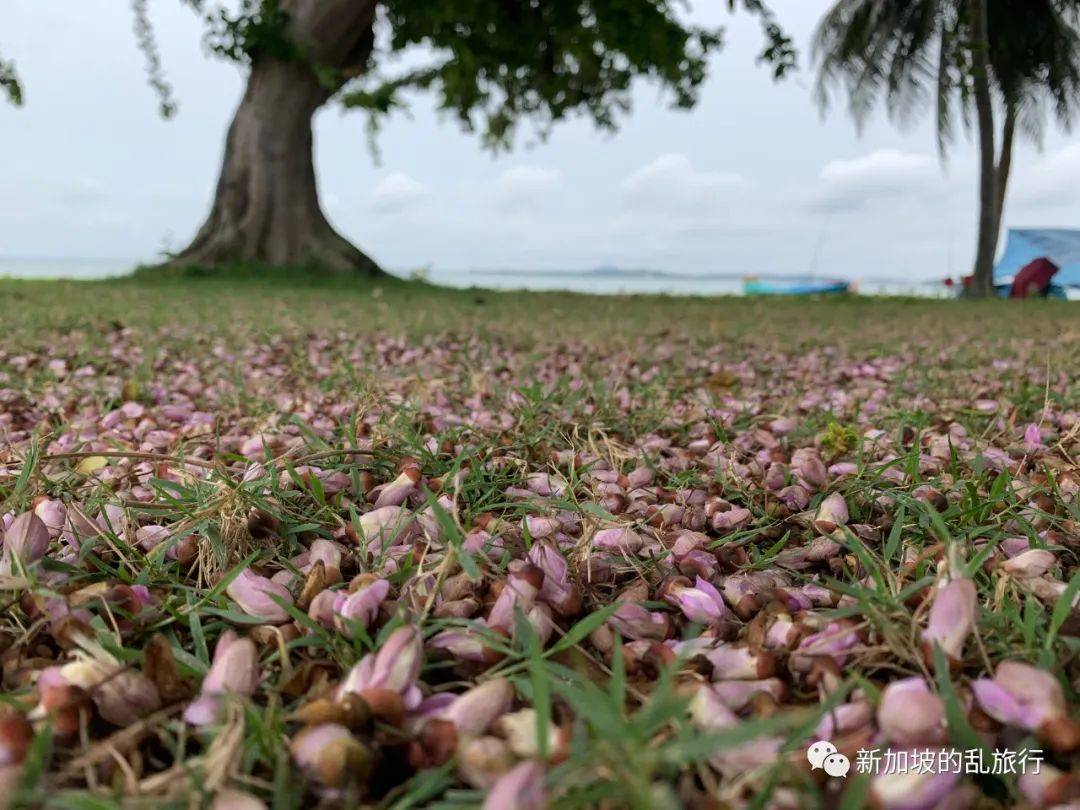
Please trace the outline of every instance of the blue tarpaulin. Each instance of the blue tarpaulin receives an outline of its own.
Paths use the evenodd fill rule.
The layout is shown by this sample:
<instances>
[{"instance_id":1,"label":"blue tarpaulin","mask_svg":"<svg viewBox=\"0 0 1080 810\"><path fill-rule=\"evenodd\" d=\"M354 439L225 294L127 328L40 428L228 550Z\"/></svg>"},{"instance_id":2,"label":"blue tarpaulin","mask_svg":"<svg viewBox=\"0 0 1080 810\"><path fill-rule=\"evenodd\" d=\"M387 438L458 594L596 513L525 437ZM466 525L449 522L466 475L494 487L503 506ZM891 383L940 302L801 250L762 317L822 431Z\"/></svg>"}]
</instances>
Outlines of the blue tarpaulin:
<instances>
[{"instance_id":1,"label":"blue tarpaulin","mask_svg":"<svg viewBox=\"0 0 1080 810\"><path fill-rule=\"evenodd\" d=\"M1005 250L994 271L995 284L1007 284L1023 266L1040 257L1047 257L1061 268L1051 283L1060 286L1080 286L1080 229L1009 229Z\"/></svg>"}]
</instances>

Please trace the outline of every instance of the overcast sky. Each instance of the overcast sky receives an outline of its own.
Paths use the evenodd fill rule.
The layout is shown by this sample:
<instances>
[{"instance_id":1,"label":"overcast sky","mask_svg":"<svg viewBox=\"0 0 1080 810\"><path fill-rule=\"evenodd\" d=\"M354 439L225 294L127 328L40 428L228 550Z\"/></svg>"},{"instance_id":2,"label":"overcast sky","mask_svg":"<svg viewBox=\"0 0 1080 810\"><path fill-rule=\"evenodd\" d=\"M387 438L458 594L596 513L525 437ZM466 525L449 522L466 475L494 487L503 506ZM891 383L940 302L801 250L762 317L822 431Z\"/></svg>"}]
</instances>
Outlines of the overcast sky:
<instances>
[{"instance_id":1,"label":"overcast sky","mask_svg":"<svg viewBox=\"0 0 1080 810\"><path fill-rule=\"evenodd\" d=\"M672 112L653 86L638 87L634 112L615 136L594 132L583 120L565 124L544 144L521 143L512 153L493 157L421 98L410 117L394 118L379 135L381 164L367 150L363 115L329 107L317 117L317 165L324 206L338 229L389 268L584 268L605 265L687 272L817 272L859 277L931 278L968 270L973 254L976 211L975 155L971 143L958 142L946 168L937 158L931 119L900 132L880 114L860 136L840 105L822 120L811 97L806 45L825 0L774 0L773 7L800 43L802 71L778 86L754 58L762 44L755 20L726 15L722 0L694 1L697 20L727 25L727 47L713 60L711 76L695 111ZM162 248L182 248L208 210L226 127L241 92L242 75L236 67L204 57L198 20L175 0L151 2L165 69L179 99L180 113L168 123L158 117L131 29L129 4L120 0L74 3L67 0L5 0L0 16L0 53L17 60L27 100L22 110L0 105L0 256L152 259ZM1020 145L1006 224L1080 227L1080 142L1051 130L1042 152Z\"/></svg>"}]
</instances>

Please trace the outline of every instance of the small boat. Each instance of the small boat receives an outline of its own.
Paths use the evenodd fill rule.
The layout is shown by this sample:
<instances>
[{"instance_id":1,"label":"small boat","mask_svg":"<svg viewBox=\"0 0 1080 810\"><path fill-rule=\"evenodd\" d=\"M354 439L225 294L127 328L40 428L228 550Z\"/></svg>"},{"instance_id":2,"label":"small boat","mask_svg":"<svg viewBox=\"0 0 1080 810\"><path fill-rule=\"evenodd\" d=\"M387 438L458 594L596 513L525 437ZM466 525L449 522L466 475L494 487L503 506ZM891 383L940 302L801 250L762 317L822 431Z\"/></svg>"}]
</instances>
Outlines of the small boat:
<instances>
[{"instance_id":1,"label":"small boat","mask_svg":"<svg viewBox=\"0 0 1080 810\"><path fill-rule=\"evenodd\" d=\"M785 295L798 296L845 293L851 291L851 282L835 279L825 279L810 277L789 277L769 279L760 279L756 277L745 277L744 282L744 291L746 295Z\"/></svg>"}]
</instances>

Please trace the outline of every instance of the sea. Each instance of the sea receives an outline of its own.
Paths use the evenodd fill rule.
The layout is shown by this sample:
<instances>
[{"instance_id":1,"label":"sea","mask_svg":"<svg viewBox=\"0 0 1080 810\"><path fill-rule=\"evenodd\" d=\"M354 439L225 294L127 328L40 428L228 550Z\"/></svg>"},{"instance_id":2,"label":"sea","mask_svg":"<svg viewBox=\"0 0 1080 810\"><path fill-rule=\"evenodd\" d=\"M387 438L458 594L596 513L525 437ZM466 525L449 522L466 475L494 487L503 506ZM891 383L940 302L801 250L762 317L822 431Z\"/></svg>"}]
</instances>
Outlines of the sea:
<instances>
[{"instance_id":1,"label":"sea","mask_svg":"<svg viewBox=\"0 0 1080 810\"><path fill-rule=\"evenodd\" d=\"M718 295L743 296L743 281L740 275L721 273L683 273L654 270L637 270L603 267L583 270L502 269L498 268L466 269L426 268L422 270L389 268L389 272L404 278L422 278L430 283L457 288L477 287L504 290L571 291L599 294L630 294L641 293L713 296ZM9 257L0 256L0 278L88 280L122 276L130 272L139 262L129 259ZM945 298L954 295L941 281L921 281L905 279L864 278L855 280L857 293L865 295L906 296ZM761 274L760 279L784 279L782 275L772 276Z\"/></svg>"}]
</instances>

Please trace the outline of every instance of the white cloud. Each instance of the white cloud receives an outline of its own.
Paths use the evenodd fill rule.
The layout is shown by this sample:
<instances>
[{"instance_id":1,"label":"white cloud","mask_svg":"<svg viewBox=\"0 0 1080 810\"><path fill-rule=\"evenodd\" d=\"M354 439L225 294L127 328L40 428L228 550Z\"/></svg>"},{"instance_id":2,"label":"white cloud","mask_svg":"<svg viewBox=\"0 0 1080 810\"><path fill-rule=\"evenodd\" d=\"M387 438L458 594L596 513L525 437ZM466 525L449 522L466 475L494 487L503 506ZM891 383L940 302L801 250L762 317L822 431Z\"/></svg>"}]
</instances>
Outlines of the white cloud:
<instances>
[{"instance_id":1,"label":"white cloud","mask_svg":"<svg viewBox=\"0 0 1080 810\"><path fill-rule=\"evenodd\" d=\"M412 205L424 197L427 193L426 187L405 173L395 172L382 179L371 193L369 200L371 207L377 211L385 213L391 213L400 211Z\"/></svg>"},{"instance_id":2,"label":"white cloud","mask_svg":"<svg viewBox=\"0 0 1080 810\"><path fill-rule=\"evenodd\" d=\"M819 175L818 186L810 207L828 210L854 210L874 200L930 195L943 184L936 160L930 154L901 152L895 149L880 149L863 156L848 160L834 160L825 165Z\"/></svg>"},{"instance_id":3,"label":"white cloud","mask_svg":"<svg viewBox=\"0 0 1080 810\"><path fill-rule=\"evenodd\" d=\"M501 207L511 210L535 208L562 186L562 176L560 171L523 164L507 169L495 180L495 198Z\"/></svg>"},{"instance_id":4,"label":"white cloud","mask_svg":"<svg viewBox=\"0 0 1080 810\"><path fill-rule=\"evenodd\" d=\"M742 185L742 179L738 174L709 171L698 171L686 155L679 153L664 154L633 172L622 184L626 203L632 208L651 209L665 209L671 211L691 211L709 208L719 201L722 192Z\"/></svg>"},{"instance_id":5,"label":"white cloud","mask_svg":"<svg viewBox=\"0 0 1080 810\"><path fill-rule=\"evenodd\" d=\"M1080 144L1070 144L1050 154L1043 156L1029 169L1020 171L1016 178L1015 201L1033 207L1055 207L1075 204L1077 197L1077 188L1080 188Z\"/></svg>"},{"instance_id":6,"label":"white cloud","mask_svg":"<svg viewBox=\"0 0 1080 810\"><path fill-rule=\"evenodd\" d=\"M64 192L62 192L64 200L74 206L79 206L85 204L95 204L108 197L108 193L105 187L98 180L88 177L73 177Z\"/></svg>"}]
</instances>

